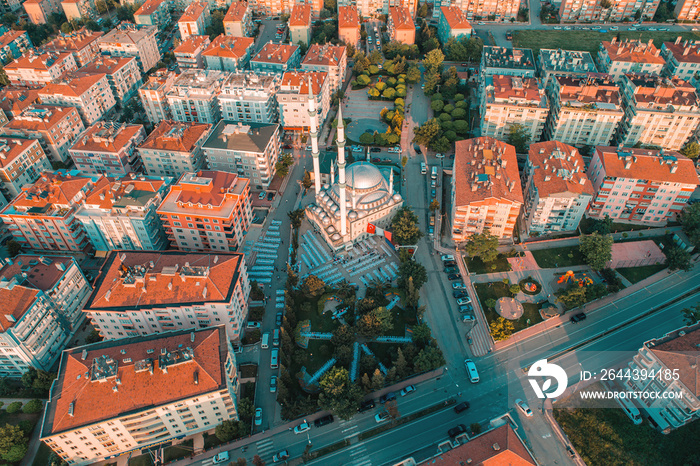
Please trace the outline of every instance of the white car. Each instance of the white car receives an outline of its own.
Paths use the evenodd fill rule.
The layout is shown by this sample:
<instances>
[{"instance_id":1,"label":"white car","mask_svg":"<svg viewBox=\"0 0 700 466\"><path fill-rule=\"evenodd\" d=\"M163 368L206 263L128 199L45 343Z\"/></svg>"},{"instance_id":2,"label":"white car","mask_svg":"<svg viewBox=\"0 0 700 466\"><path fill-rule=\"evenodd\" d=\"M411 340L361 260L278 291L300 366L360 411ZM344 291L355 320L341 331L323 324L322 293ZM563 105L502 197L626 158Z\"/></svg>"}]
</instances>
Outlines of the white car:
<instances>
[{"instance_id":1,"label":"white car","mask_svg":"<svg viewBox=\"0 0 700 466\"><path fill-rule=\"evenodd\" d=\"M441 259L443 262L448 261L454 261L455 259L453 255L443 255L442 254Z\"/></svg>"},{"instance_id":2,"label":"white car","mask_svg":"<svg viewBox=\"0 0 700 466\"><path fill-rule=\"evenodd\" d=\"M616 31L620 29L616 26L612 26L611 28L610 26L610 30L615 31Z\"/></svg>"},{"instance_id":3,"label":"white car","mask_svg":"<svg viewBox=\"0 0 700 466\"><path fill-rule=\"evenodd\" d=\"M467 296L466 297L460 298L457 301L458 305L466 305L471 303L471 298Z\"/></svg>"},{"instance_id":4,"label":"white car","mask_svg":"<svg viewBox=\"0 0 700 466\"><path fill-rule=\"evenodd\" d=\"M399 146L395 146L388 149L388 152L393 153L399 153L401 152L401 148Z\"/></svg>"},{"instance_id":5,"label":"white car","mask_svg":"<svg viewBox=\"0 0 700 466\"><path fill-rule=\"evenodd\" d=\"M465 323L471 322L475 321L475 316L468 314L467 314L463 316L462 321Z\"/></svg>"},{"instance_id":6,"label":"white car","mask_svg":"<svg viewBox=\"0 0 700 466\"><path fill-rule=\"evenodd\" d=\"M260 192L259 196L258 196L260 200L264 199L266 195L265 191L261 191L263 192Z\"/></svg>"},{"instance_id":7,"label":"white car","mask_svg":"<svg viewBox=\"0 0 700 466\"><path fill-rule=\"evenodd\" d=\"M309 145L306 147L306 151L310 151L308 152L312 151L312 147L313 146Z\"/></svg>"},{"instance_id":8,"label":"white car","mask_svg":"<svg viewBox=\"0 0 700 466\"><path fill-rule=\"evenodd\" d=\"M532 417L533 416L533 412L532 411L529 407L524 401L520 399L516 399L515 402L516 407L526 416L528 417Z\"/></svg>"},{"instance_id":9,"label":"white car","mask_svg":"<svg viewBox=\"0 0 700 466\"><path fill-rule=\"evenodd\" d=\"M443 159L445 155L441 153L437 153L436 156L436 158L441 159L442 157Z\"/></svg>"},{"instance_id":10,"label":"white car","mask_svg":"<svg viewBox=\"0 0 700 466\"><path fill-rule=\"evenodd\" d=\"M455 290L463 290L467 289L466 285L464 283L458 282L454 282L456 283L452 283L452 289Z\"/></svg>"},{"instance_id":11,"label":"white car","mask_svg":"<svg viewBox=\"0 0 700 466\"><path fill-rule=\"evenodd\" d=\"M410 393L415 391L416 389L417 388L413 385L408 385L401 390L400 393L401 396L405 396Z\"/></svg>"},{"instance_id":12,"label":"white car","mask_svg":"<svg viewBox=\"0 0 700 466\"><path fill-rule=\"evenodd\" d=\"M353 146L352 148L352 152L363 152L363 147L359 146Z\"/></svg>"},{"instance_id":13,"label":"white car","mask_svg":"<svg viewBox=\"0 0 700 466\"><path fill-rule=\"evenodd\" d=\"M389 413L385 410L375 415L375 422L377 423L381 423L388 420L390 417Z\"/></svg>"},{"instance_id":14,"label":"white car","mask_svg":"<svg viewBox=\"0 0 700 466\"><path fill-rule=\"evenodd\" d=\"M256 408L255 413L255 425L258 426L262 425L262 408Z\"/></svg>"},{"instance_id":15,"label":"white car","mask_svg":"<svg viewBox=\"0 0 700 466\"><path fill-rule=\"evenodd\" d=\"M219 464L224 463L229 461L229 452L228 454L227 450L216 455L213 459L213 464Z\"/></svg>"},{"instance_id":16,"label":"white car","mask_svg":"<svg viewBox=\"0 0 700 466\"><path fill-rule=\"evenodd\" d=\"M563 28L560 26L554 26L554 28L552 29L556 30L560 30Z\"/></svg>"},{"instance_id":17,"label":"white car","mask_svg":"<svg viewBox=\"0 0 700 466\"><path fill-rule=\"evenodd\" d=\"M247 328L261 328L261 322L254 322L248 321L247 324Z\"/></svg>"},{"instance_id":18,"label":"white car","mask_svg":"<svg viewBox=\"0 0 700 466\"><path fill-rule=\"evenodd\" d=\"M479 24L478 25L482 26L485 25L485 22L481 21L477 23Z\"/></svg>"},{"instance_id":19,"label":"white car","mask_svg":"<svg viewBox=\"0 0 700 466\"><path fill-rule=\"evenodd\" d=\"M311 427L309 423L308 423L305 418L304 421L300 424L295 427L294 428L294 433L296 434L300 434L309 431Z\"/></svg>"}]
</instances>

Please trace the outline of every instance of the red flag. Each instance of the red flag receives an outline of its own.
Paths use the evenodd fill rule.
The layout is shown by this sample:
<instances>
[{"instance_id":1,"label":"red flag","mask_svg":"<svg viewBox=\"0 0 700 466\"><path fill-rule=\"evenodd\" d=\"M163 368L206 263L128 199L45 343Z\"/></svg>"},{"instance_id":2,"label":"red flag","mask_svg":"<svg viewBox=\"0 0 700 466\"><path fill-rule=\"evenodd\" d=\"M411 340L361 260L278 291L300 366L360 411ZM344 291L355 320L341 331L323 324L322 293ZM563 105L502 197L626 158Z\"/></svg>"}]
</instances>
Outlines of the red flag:
<instances>
[{"instance_id":1,"label":"red flag","mask_svg":"<svg viewBox=\"0 0 700 466\"><path fill-rule=\"evenodd\" d=\"M385 230L384 232L384 236L391 242L393 243L392 238L392 233L388 231Z\"/></svg>"},{"instance_id":2,"label":"red flag","mask_svg":"<svg viewBox=\"0 0 700 466\"><path fill-rule=\"evenodd\" d=\"M368 223L367 228L367 233L374 234L375 234L376 230L376 227L372 223Z\"/></svg>"}]
</instances>

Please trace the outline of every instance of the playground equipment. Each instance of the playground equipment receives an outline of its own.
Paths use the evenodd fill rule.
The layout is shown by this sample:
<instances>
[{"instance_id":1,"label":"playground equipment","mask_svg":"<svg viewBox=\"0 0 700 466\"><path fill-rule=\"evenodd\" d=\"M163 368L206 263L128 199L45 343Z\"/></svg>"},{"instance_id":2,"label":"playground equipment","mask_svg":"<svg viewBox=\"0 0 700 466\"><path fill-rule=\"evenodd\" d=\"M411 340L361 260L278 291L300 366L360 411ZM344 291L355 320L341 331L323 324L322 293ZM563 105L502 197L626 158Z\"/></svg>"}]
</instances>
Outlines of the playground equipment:
<instances>
[{"instance_id":1,"label":"playground equipment","mask_svg":"<svg viewBox=\"0 0 700 466\"><path fill-rule=\"evenodd\" d=\"M567 283L572 283L581 287L592 285L594 283L593 280L584 273L582 274L581 278L577 278L573 271L569 270L563 275L559 278L557 282L558 284Z\"/></svg>"}]
</instances>

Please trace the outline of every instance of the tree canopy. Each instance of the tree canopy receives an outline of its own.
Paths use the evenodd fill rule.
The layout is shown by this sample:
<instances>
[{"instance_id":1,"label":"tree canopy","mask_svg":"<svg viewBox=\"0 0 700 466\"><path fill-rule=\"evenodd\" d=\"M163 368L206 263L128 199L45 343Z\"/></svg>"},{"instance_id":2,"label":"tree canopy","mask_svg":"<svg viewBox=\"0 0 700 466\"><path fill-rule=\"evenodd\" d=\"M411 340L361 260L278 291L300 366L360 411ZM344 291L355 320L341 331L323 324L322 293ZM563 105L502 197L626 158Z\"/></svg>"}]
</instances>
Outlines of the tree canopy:
<instances>
[{"instance_id":1,"label":"tree canopy","mask_svg":"<svg viewBox=\"0 0 700 466\"><path fill-rule=\"evenodd\" d=\"M497 259L498 236L490 234L488 230L483 231L485 232L472 235L465 245L465 252L471 257L478 257L485 263L492 262Z\"/></svg>"},{"instance_id":2,"label":"tree canopy","mask_svg":"<svg viewBox=\"0 0 700 466\"><path fill-rule=\"evenodd\" d=\"M594 270L601 270L605 268L608 262L612 260L612 251L613 239L611 235L604 236L596 232L579 238L579 249L588 265Z\"/></svg>"},{"instance_id":3,"label":"tree canopy","mask_svg":"<svg viewBox=\"0 0 700 466\"><path fill-rule=\"evenodd\" d=\"M418 229L418 219L414 212L407 206L403 206L396 214L391 221L391 227L394 241L400 245L413 245L417 243L419 239L423 237L423 233Z\"/></svg>"},{"instance_id":4,"label":"tree canopy","mask_svg":"<svg viewBox=\"0 0 700 466\"><path fill-rule=\"evenodd\" d=\"M358 385L351 383L347 369L334 366L322 377L319 384L321 392L319 395L318 404L322 409L330 411L334 414L342 419L347 420L351 419L353 415L357 413L357 408L363 397L363 393Z\"/></svg>"},{"instance_id":5,"label":"tree canopy","mask_svg":"<svg viewBox=\"0 0 700 466\"><path fill-rule=\"evenodd\" d=\"M320 296L324 292L325 288L325 283L321 279L314 275L308 275L304 280L301 286L301 291L306 298L312 299Z\"/></svg>"},{"instance_id":6,"label":"tree canopy","mask_svg":"<svg viewBox=\"0 0 700 466\"><path fill-rule=\"evenodd\" d=\"M506 142L514 146L517 153L528 153L528 145L531 136L528 131L526 127L521 124L512 124L508 129L506 137Z\"/></svg>"},{"instance_id":7,"label":"tree canopy","mask_svg":"<svg viewBox=\"0 0 700 466\"><path fill-rule=\"evenodd\" d=\"M691 205L687 205L683 211L680 219L683 230L693 244L694 245L700 245L700 204L693 204Z\"/></svg>"}]
</instances>

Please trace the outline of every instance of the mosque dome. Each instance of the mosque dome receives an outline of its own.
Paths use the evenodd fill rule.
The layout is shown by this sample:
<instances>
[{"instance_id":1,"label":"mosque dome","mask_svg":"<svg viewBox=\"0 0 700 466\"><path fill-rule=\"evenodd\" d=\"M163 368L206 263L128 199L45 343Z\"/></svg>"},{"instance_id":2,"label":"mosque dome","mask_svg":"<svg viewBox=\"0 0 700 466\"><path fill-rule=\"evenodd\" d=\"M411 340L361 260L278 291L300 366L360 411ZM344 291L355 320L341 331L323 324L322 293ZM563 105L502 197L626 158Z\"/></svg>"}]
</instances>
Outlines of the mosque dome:
<instances>
[{"instance_id":1,"label":"mosque dome","mask_svg":"<svg viewBox=\"0 0 700 466\"><path fill-rule=\"evenodd\" d=\"M386 182L380 171L374 164L367 162L355 162L347 167L346 178L348 188L353 188L361 190L378 189L382 187Z\"/></svg>"}]
</instances>

